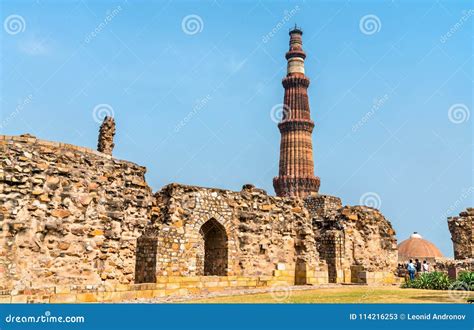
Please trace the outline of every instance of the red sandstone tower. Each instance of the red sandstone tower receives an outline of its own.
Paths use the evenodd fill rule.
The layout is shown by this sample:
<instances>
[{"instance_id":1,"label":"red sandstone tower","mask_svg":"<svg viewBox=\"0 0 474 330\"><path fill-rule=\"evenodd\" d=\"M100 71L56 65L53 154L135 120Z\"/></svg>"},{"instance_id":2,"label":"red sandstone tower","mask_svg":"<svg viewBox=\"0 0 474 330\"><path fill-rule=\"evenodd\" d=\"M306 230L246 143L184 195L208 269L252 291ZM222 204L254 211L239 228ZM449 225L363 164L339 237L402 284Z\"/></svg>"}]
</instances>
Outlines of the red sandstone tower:
<instances>
[{"instance_id":1,"label":"red sandstone tower","mask_svg":"<svg viewBox=\"0 0 474 330\"><path fill-rule=\"evenodd\" d=\"M302 48L302 30L296 27L290 31L289 51L285 54L288 62L287 69L287 74L282 83L285 90L283 114L282 120L278 125L281 135L279 170L279 176L273 179L273 184L277 196L294 197L304 197L313 192L318 192L320 184L320 179L314 175L314 167L312 145L312 134L314 123L310 117L310 110L307 91L310 81L305 75L304 62L306 55Z\"/></svg>"}]
</instances>

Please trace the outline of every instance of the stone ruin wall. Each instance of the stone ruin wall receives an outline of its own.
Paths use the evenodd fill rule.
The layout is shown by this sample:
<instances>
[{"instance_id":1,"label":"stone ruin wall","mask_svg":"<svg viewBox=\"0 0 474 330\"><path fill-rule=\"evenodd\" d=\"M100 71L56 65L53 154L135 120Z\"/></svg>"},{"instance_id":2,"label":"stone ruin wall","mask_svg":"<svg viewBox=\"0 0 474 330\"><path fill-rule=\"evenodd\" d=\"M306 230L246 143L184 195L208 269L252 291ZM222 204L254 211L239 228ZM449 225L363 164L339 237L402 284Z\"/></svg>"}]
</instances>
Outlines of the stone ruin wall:
<instances>
[{"instance_id":1,"label":"stone ruin wall","mask_svg":"<svg viewBox=\"0 0 474 330\"><path fill-rule=\"evenodd\" d=\"M327 272L324 262L320 265L309 215L301 199L283 198L269 196L262 190L246 184L240 192L172 184L165 187L155 195L157 202L152 214L153 220L139 240L139 248L149 253L141 253L142 260L137 263L137 280L145 282L152 280L149 276L154 272L158 276L196 276L203 275L204 239L200 231L207 221L217 221L225 231L228 241L228 264L226 275L233 276L273 276L288 277L288 281L294 281L295 274L299 271L306 271L305 276L317 282L316 276L322 282L327 282Z\"/></svg>"},{"instance_id":2,"label":"stone ruin wall","mask_svg":"<svg viewBox=\"0 0 474 330\"><path fill-rule=\"evenodd\" d=\"M152 194L144 179L145 168L132 163L115 159L108 155L88 149L67 144L43 141L27 135L16 137L0 136L0 199L2 203L0 207L0 289L11 288L31 288L47 286L74 284L100 284L105 280L109 283L133 283L134 277L136 240L147 223Z\"/></svg>"},{"instance_id":3,"label":"stone ruin wall","mask_svg":"<svg viewBox=\"0 0 474 330\"><path fill-rule=\"evenodd\" d=\"M459 214L459 216L453 217L448 218L448 227L450 231L453 244L454 252L454 256L456 260L460 260L465 259L474 258L474 208L468 208Z\"/></svg>"},{"instance_id":4,"label":"stone ruin wall","mask_svg":"<svg viewBox=\"0 0 474 330\"><path fill-rule=\"evenodd\" d=\"M44 141L28 135L18 137L0 136L0 201L0 290L75 285L129 285L135 283L151 283L161 277L191 277L206 275L204 231L222 229L226 247L226 261L213 266L219 269L214 275L223 276L268 277L279 278L289 283L307 284L328 283L328 266L333 264L338 281L351 282L350 272L389 272L396 261L396 243L391 225L378 211L364 207L342 207L340 198L316 194L305 199L273 197L250 185L245 185L240 192L217 189L170 184L153 195L144 178L146 169L133 163L118 160L107 154L68 144ZM217 256L224 250L214 249Z\"/></svg>"},{"instance_id":5,"label":"stone ruin wall","mask_svg":"<svg viewBox=\"0 0 474 330\"><path fill-rule=\"evenodd\" d=\"M396 269L398 256L395 232L390 223L378 210L364 206L342 206L341 200L335 196L319 195L305 198L305 204L311 211L318 251L321 258L328 263L329 281L337 283L341 282L350 283L390 282Z\"/></svg>"}]
</instances>

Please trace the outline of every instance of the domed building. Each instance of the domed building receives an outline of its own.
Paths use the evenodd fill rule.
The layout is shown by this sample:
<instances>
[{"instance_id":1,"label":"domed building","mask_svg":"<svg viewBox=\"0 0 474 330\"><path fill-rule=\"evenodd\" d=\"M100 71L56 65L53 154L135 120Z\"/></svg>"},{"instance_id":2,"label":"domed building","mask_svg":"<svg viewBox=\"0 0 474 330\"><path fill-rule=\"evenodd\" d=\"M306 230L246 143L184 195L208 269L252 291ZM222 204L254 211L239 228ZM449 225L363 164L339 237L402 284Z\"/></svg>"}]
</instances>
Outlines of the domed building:
<instances>
[{"instance_id":1,"label":"domed building","mask_svg":"<svg viewBox=\"0 0 474 330\"><path fill-rule=\"evenodd\" d=\"M423 239L421 235L416 232L414 232L408 239L403 241L398 245L398 249L399 261L405 262L411 259L415 259L431 261L435 259L444 257L440 250L432 243L430 241Z\"/></svg>"}]
</instances>

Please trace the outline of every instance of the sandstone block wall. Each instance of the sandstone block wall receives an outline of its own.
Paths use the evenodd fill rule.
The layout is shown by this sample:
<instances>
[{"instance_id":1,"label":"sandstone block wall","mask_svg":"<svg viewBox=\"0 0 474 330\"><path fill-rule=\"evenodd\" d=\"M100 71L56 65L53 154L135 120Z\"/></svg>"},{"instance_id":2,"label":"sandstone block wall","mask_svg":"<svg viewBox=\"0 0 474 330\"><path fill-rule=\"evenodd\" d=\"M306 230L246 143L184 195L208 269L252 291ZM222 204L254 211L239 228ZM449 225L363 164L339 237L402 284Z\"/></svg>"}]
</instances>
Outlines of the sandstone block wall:
<instances>
[{"instance_id":1,"label":"sandstone block wall","mask_svg":"<svg viewBox=\"0 0 474 330\"><path fill-rule=\"evenodd\" d=\"M452 217L448 218L448 226L451 233L451 238L453 243L454 253L455 259L463 259L474 258L474 208L467 208L466 211L461 212L458 217Z\"/></svg>"},{"instance_id":2,"label":"sandstone block wall","mask_svg":"<svg viewBox=\"0 0 474 330\"><path fill-rule=\"evenodd\" d=\"M169 301L169 297L173 298L187 296L207 294L217 292L227 292L231 295L234 291L243 289L252 290L257 289L261 292L272 292L275 285L283 289L288 288L289 283L284 282L277 278L269 276L257 276L253 277L237 276L194 276L180 277L167 276L163 277L157 277L155 282L151 283L131 284L77 285L60 285L52 287L46 287L39 289L13 290L0 290L0 304L9 303L52 303L56 304L71 303L117 303L128 301L148 302L154 298L164 302Z\"/></svg>"},{"instance_id":3,"label":"sandstone block wall","mask_svg":"<svg viewBox=\"0 0 474 330\"><path fill-rule=\"evenodd\" d=\"M388 283L391 275L395 272L398 257L395 233L390 223L378 210L363 206L342 206L339 198L331 196L320 195L306 198L305 203L311 211L317 249L321 258L326 261L328 267L329 281L335 283L344 282L362 283L377 282Z\"/></svg>"},{"instance_id":4,"label":"sandstone block wall","mask_svg":"<svg viewBox=\"0 0 474 330\"><path fill-rule=\"evenodd\" d=\"M145 168L132 163L115 159L108 155L88 149L67 144L43 141L27 135L17 137L0 136L0 201L0 289L11 288L31 288L56 285L76 284L133 283L134 279L136 240L147 223L153 195L144 180Z\"/></svg>"},{"instance_id":5,"label":"sandstone block wall","mask_svg":"<svg viewBox=\"0 0 474 330\"><path fill-rule=\"evenodd\" d=\"M147 228L144 235L139 240L139 249L150 251L150 255L141 257L137 265L137 281L147 282L150 271L159 276L240 275L249 276L269 275L295 277L296 273L308 278L314 276L316 272L324 268L324 264L320 265L309 214L301 199L272 197L263 191L247 184L240 192L172 184L165 187L155 195L156 205L152 213L152 223ZM225 274L206 274L207 262L216 263L225 262ZM211 254L211 260L206 260L207 254ZM156 248L149 247L153 240Z\"/></svg>"}]
</instances>

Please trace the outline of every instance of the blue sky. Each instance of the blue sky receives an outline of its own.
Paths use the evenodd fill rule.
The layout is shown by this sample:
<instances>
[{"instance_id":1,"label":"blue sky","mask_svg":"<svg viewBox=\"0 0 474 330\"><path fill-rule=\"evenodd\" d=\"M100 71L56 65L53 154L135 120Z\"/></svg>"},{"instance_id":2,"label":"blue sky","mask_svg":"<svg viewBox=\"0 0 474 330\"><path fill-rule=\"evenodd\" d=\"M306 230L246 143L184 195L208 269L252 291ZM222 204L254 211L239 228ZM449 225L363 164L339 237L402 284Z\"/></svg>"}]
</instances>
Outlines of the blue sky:
<instances>
[{"instance_id":1,"label":"blue sky","mask_svg":"<svg viewBox=\"0 0 474 330\"><path fill-rule=\"evenodd\" d=\"M1 37L1 134L16 135L28 132L40 138L96 148L100 115L112 111L117 123L115 156L148 167L147 180L155 191L171 182L239 190L244 183L252 183L274 195L272 179L278 172L279 134L271 109L283 101L282 79L286 69L284 55L288 48L288 29L296 23L302 27L304 47L307 54L306 72L311 80L309 92L312 115L316 125L313 135L316 172L321 178L321 193L340 196L345 204L375 203L392 223L400 241L415 231L437 244L446 255L452 256L452 246L445 218L474 205L473 170L472 66L473 7L470 1L305 1L291 2L211 1L207 2L157 1L3 1L0 10L3 26Z\"/></svg>"}]
</instances>

